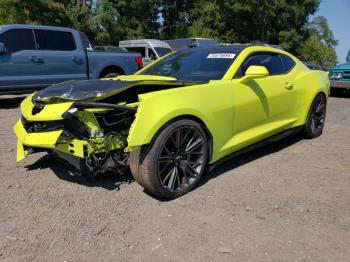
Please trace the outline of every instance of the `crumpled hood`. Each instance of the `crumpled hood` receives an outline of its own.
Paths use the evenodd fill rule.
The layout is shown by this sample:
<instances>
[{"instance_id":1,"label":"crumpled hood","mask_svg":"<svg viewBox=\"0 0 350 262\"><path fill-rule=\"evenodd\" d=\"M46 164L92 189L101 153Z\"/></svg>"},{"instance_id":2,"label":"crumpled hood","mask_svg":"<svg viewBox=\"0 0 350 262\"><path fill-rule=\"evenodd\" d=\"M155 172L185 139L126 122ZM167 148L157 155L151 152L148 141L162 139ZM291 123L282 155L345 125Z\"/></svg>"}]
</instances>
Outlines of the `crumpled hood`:
<instances>
[{"instance_id":1,"label":"crumpled hood","mask_svg":"<svg viewBox=\"0 0 350 262\"><path fill-rule=\"evenodd\" d=\"M100 80L74 80L52 85L38 92L33 95L33 101L45 103L58 103L63 101L92 100L96 100L104 98L104 97L116 94L140 83L146 83L150 81L155 82L176 82L176 78L158 76L136 75L131 75L129 76L121 76L117 78Z\"/></svg>"},{"instance_id":2,"label":"crumpled hood","mask_svg":"<svg viewBox=\"0 0 350 262\"><path fill-rule=\"evenodd\" d=\"M111 92L118 93L114 91L120 90L121 91L136 84L141 81L131 81L109 80L73 80L58 84L52 85L38 92L33 95L33 101L48 102L46 103L54 102L84 100L88 100L94 98L101 97Z\"/></svg>"}]
</instances>

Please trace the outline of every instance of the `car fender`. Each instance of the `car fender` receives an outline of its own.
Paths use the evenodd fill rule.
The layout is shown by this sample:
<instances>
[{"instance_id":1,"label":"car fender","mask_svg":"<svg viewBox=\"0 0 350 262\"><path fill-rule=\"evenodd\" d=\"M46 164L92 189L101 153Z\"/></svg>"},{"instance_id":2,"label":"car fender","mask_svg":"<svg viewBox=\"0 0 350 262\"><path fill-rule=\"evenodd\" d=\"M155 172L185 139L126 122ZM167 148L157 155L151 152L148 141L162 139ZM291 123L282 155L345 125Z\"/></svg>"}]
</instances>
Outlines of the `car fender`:
<instances>
[{"instance_id":1,"label":"car fender","mask_svg":"<svg viewBox=\"0 0 350 262\"><path fill-rule=\"evenodd\" d=\"M226 142L232 137L233 127L233 94L231 81L211 81L207 84L181 87L139 95L139 105L137 110L136 117L130 129L128 137L128 146L126 150L130 151L139 146L150 143L162 126L173 119L178 117L187 116L192 116L201 120L204 125L213 138L213 160L217 158L217 154Z\"/></svg>"}]
</instances>

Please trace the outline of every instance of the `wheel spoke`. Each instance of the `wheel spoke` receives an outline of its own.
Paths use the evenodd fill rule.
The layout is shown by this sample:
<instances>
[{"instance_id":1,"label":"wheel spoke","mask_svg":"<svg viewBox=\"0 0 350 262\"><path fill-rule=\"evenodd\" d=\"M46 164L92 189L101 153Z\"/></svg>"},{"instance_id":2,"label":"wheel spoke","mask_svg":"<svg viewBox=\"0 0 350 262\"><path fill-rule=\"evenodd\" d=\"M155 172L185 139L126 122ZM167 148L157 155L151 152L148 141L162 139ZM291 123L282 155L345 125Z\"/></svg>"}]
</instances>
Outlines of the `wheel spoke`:
<instances>
[{"instance_id":1,"label":"wheel spoke","mask_svg":"<svg viewBox=\"0 0 350 262\"><path fill-rule=\"evenodd\" d=\"M191 152L197 148L201 145L202 145L203 142L202 139L198 138L196 141L190 144L190 143L192 140L191 138L191 140L188 144L185 150L186 153L190 153Z\"/></svg>"},{"instance_id":2,"label":"wheel spoke","mask_svg":"<svg viewBox=\"0 0 350 262\"><path fill-rule=\"evenodd\" d=\"M194 178L198 176L199 175L197 171L198 170L195 170L192 166L187 163L187 161L182 161L182 163L186 168L187 169L192 172L190 172L190 176Z\"/></svg>"},{"instance_id":3,"label":"wheel spoke","mask_svg":"<svg viewBox=\"0 0 350 262\"><path fill-rule=\"evenodd\" d=\"M184 144L186 141L186 139L188 135L191 131L190 127L189 130L188 128L185 134L182 139L181 143L181 147L185 145Z\"/></svg>"},{"instance_id":4,"label":"wheel spoke","mask_svg":"<svg viewBox=\"0 0 350 262\"><path fill-rule=\"evenodd\" d=\"M160 172L161 175L166 169L167 168L168 168L171 163L171 161L168 161L162 168L159 172Z\"/></svg>"},{"instance_id":5,"label":"wheel spoke","mask_svg":"<svg viewBox=\"0 0 350 262\"><path fill-rule=\"evenodd\" d=\"M321 101L317 107L315 112L318 114L323 112L325 107L325 103L324 105Z\"/></svg>"},{"instance_id":6,"label":"wheel spoke","mask_svg":"<svg viewBox=\"0 0 350 262\"><path fill-rule=\"evenodd\" d=\"M189 183L189 179L187 173L186 167L184 165L180 164L180 168L184 176L185 181L188 186Z\"/></svg>"},{"instance_id":7,"label":"wheel spoke","mask_svg":"<svg viewBox=\"0 0 350 262\"><path fill-rule=\"evenodd\" d=\"M173 191L174 183L175 182L176 170L174 167L171 172L170 178L167 186L169 190Z\"/></svg>"}]
</instances>

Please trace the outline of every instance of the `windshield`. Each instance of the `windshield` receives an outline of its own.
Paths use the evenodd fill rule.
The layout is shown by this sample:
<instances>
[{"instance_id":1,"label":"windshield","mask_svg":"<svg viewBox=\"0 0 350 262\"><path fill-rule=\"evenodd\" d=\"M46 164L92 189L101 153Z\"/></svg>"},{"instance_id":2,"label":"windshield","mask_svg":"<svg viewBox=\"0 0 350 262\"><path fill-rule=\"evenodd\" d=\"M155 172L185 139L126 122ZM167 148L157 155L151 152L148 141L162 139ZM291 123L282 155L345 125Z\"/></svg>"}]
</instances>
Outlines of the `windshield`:
<instances>
[{"instance_id":1,"label":"windshield","mask_svg":"<svg viewBox=\"0 0 350 262\"><path fill-rule=\"evenodd\" d=\"M227 52L227 50L213 49L197 49L185 50L177 52L168 56L138 74L149 75L156 75L173 77L181 81L201 81L218 80L222 78L235 59L238 53L231 52Z\"/></svg>"},{"instance_id":2,"label":"windshield","mask_svg":"<svg viewBox=\"0 0 350 262\"><path fill-rule=\"evenodd\" d=\"M163 56L173 51L171 50L173 49L168 48L158 47L154 47L154 48L157 53L159 57Z\"/></svg>"}]
</instances>

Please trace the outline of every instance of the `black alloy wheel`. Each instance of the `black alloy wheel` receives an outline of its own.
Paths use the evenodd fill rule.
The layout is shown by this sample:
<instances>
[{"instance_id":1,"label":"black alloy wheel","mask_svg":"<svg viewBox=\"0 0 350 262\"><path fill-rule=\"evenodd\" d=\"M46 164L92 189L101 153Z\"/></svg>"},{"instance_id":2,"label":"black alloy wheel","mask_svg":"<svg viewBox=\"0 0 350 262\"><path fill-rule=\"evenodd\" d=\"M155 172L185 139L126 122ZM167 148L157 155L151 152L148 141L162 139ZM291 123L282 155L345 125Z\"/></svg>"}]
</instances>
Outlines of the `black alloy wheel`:
<instances>
[{"instance_id":1,"label":"black alloy wheel","mask_svg":"<svg viewBox=\"0 0 350 262\"><path fill-rule=\"evenodd\" d=\"M140 147L132 151L129 157L130 169L136 181L148 191L162 198L172 199L183 195L193 189L206 169L209 157L208 154L208 138L202 126L197 122L187 119L182 119L167 124L160 130L151 143Z\"/></svg>"},{"instance_id":2,"label":"black alloy wheel","mask_svg":"<svg viewBox=\"0 0 350 262\"><path fill-rule=\"evenodd\" d=\"M315 98L310 108L304 131L306 137L309 138L314 138L322 134L323 129L324 127L326 115L326 110L327 104L326 97L322 94L318 94Z\"/></svg>"},{"instance_id":3,"label":"black alloy wheel","mask_svg":"<svg viewBox=\"0 0 350 262\"><path fill-rule=\"evenodd\" d=\"M206 165L205 161L206 147L204 142L206 138L202 136L201 132L195 128L190 126L183 126L175 129L166 139L163 143L159 152L158 159L158 176L164 189L171 192L180 192L184 191L196 182Z\"/></svg>"}]
</instances>

